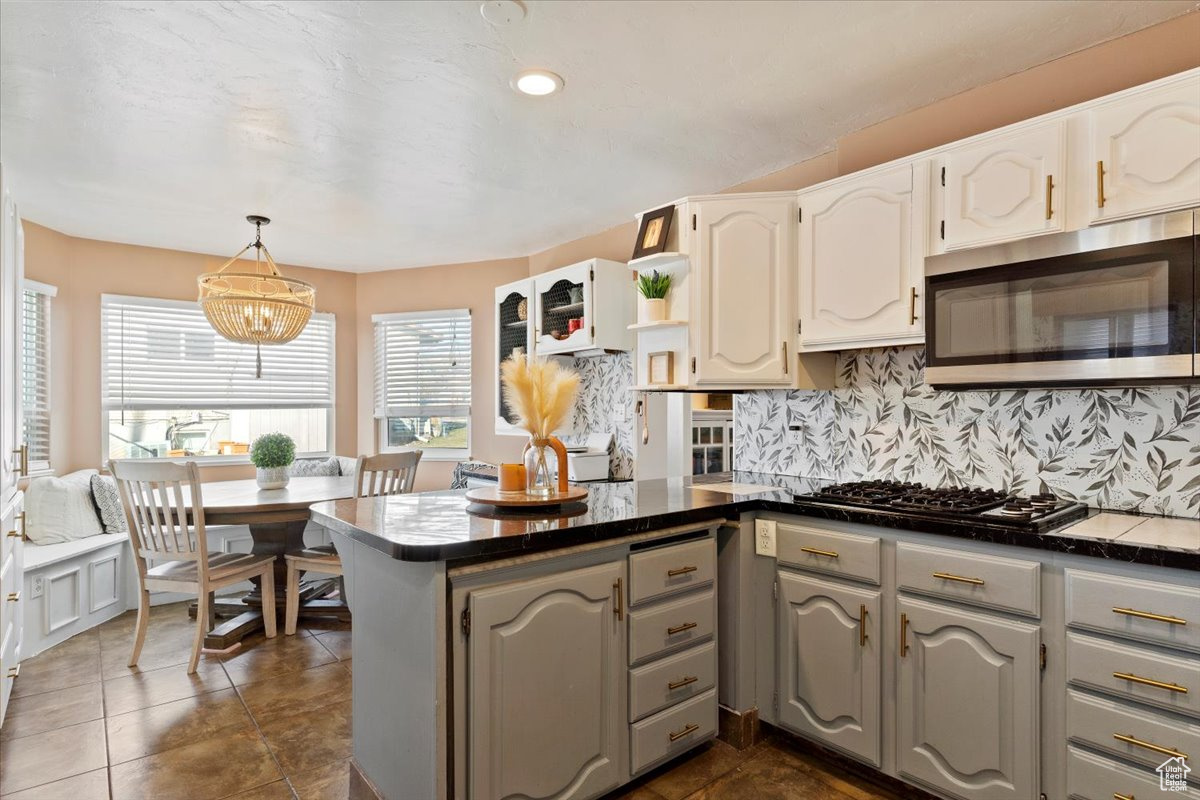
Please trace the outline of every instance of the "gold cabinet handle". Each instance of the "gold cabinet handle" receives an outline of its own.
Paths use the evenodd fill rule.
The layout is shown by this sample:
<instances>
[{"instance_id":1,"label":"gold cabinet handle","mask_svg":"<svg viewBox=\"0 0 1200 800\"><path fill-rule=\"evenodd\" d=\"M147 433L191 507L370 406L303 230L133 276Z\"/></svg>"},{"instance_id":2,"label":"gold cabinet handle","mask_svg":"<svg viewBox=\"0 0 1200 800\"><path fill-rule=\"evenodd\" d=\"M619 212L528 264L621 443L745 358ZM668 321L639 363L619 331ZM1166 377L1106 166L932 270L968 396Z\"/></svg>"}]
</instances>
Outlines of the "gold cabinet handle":
<instances>
[{"instance_id":1,"label":"gold cabinet handle","mask_svg":"<svg viewBox=\"0 0 1200 800\"><path fill-rule=\"evenodd\" d=\"M784 370L784 374L787 375L789 371L789 364L787 343L785 340L782 344L783 364Z\"/></svg>"},{"instance_id":2,"label":"gold cabinet handle","mask_svg":"<svg viewBox=\"0 0 1200 800\"><path fill-rule=\"evenodd\" d=\"M905 613L901 613L900 618L900 655L902 658L906 656L908 649L907 637L908 621L907 615Z\"/></svg>"},{"instance_id":3,"label":"gold cabinet handle","mask_svg":"<svg viewBox=\"0 0 1200 800\"><path fill-rule=\"evenodd\" d=\"M1103 160L1098 160L1096 165L1097 183L1097 208L1104 208L1105 204L1104 179L1105 172Z\"/></svg>"},{"instance_id":4,"label":"gold cabinet handle","mask_svg":"<svg viewBox=\"0 0 1200 800\"><path fill-rule=\"evenodd\" d=\"M1179 757L1188 760L1187 754L1181 752L1170 748L1141 740L1131 735L1114 733L1113 738L1117 740L1161 754L1171 757Z\"/></svg>"},{"instance_id":5,"label":"gold cabinet handle","mask_svg":"<svg viewBox=\"0 0 1200 800\"><path fill-rule=\"evenodd\" d=\"M1113 613L1175 625L1186 625L1187 621L1181 618L1153 613L1129 608L1117 607L1113 607Z\"/></svg>"},{"instance_id":6,"label":"gold cabinet handle","mask_svg":"<svg viewBox=\"0 0 1200 800\"><path fill-rule=\"evenodd\" d=\"M21 665L19 664L13 667L10 667L6 676L6 677L10 679L14 679L18 677L20 671Z\"/></svg>"},{"instance_id":7,"label":"gold cabinet handle","mask_svg":"<svg viewBox=\"0 0 1200 800\"><path fill-rule=\"evenodd\" d=\"M670 742L676 741L698 730L700 725L694 724L688 724L682 730L675 732L669 732L668 736Z\"/></svg>"},{"instance_id":8,"label":"gold cabinet handle","mask_svg":"<svg viewBox=\"0 0 1200 800\"><path fill-rule=\"evenodd\" d=\"M617 578L613 585L613 588L615 596L613 612L618 621L622 621L624 617L623 598L623 594L622 587L623 583L622 578Z\"/></svg>"},{"instance_id":9,"label":"gold cabinet handle","mask_svg":"<svg viewBox=\"0 0 1200 800\"><path fill-rule=\"evenodd\" d=\"M866 621L868 614L865 604L860 604L859 623L859 641L860 647L865 647L868 637L866 629Z\"/></svg>"},{"instance_id":10,"label":"gold cabinet handle","mask_svg":"<svg viewBox=\"0 0 1200 800\"><path fill-rule=\"evenodd\" d=\"M1045 202L1046 209L1045 216L1046 220L1050 220L1053 216L1052 192L1054 188L1053 177L1052 175L1046 175Z\"/></svg>"},{"instance_id":11,"label":"gold cabinet handle","mask_svg":"<svg viewBox=\"0 0 1200 800\"><path fill-rule=\"evenodd\" d=\"M836 559L839 558L839 552L834 551L825 550L803 546L799 549L803 552Z\"/></svg>"},{"instance_id":12,"label":"gold cabinet handle","mask_svg":"<svg viewBox=\"0 0 1200 800\"><path fill-rule=\"evenodd\" d=\"M6 533L7 538L18 538L21 536L20 532L14 529Z\"/></svg>"},{"instance_id":13,"label":"gold cabinet handle","mask_svg":"<svg viewBox=\"0 0 1200 800\"><path fill-rule=\"evenodd\" d=\"M677 626L667 628L667 635L670 636L696 628L698 624L695 622L688 622Z\"/></svg>"},{"instance_id":14,"label":"gold cabinet handle","mask_svg":"<svg viewBox=\"0 0 1200 800\"><path fill-rule=\"evenodd\" d=\"M1113 795L1114 800L1137 800L1133 795L1126 795L1119 793L1114 792Z\"/></svg>"},{"instance_id":15,"label":"gold cabinet handle","mask_svg":"<svg viewBox=\"0 0 1200 800\"><path fill-rule=\"evenodd\" d=\"M11 452L19 456L17 466L14 467L14 472L18 472L22 475L27 477L29 472L28 463L28 445L22 445Z\"/></svg>"},{"instance_id":16,"label":"gold cabinet handle","mask_svg":"<svg viewBox=\"0 0 1200 800\"><path fill-rule=\"evenodd\" d=\"M917 312L916 308L917 304L918 293L916 287L910 287L909 325L915 325L917 318Z\"/></svg>"},{"instance_id":17,"label":"gold cabinet handle","mask_svg":"<svg viewBox=\"0 0 1200 800\"><path fill-rule=\"evenodd\" d=\"M667 686L669 691L684 687L698 682L698 676L688 676L678 681L669 682Z\"/></svg>"},{"instance_id":18,"label":"gold cabinet handle","mask_svg":"<svg viewBox=\"0 0 1200 800\"><path fill-rule=\"evenodd\" d=\"M1113 672L1113 677L1117 679L1179 693L1184 694L1189 693L1187 688L1176 684L1159 681L1124 672Z\"/></svg>"},{"instance_id":19,"label":"gold cabinet handle","mask_svg":"<svg viewBox=\"0 0 1200 800\"><path fill-rule=\"evenodd\" d=\"M8 593L6 600L9 602L18 602L20 599L21 591L17 591Z\"/></svg>"},{"instance_id":20,"label":"gold cabinet handle","mask_svg":"<svg viewBox=\"0 0 1200 800\"><path fill-rule=\"evenodd\" d=\"M677 568L667 570L667 577L676 577L698 571L698 567L694 566L685 566Z\"/></svg>"},{"instance_id":21,"label":"gold cabinet handle","mask_svg":"<svg viewBox=\"0 0 1200 800\"><path fill-rule=\"evenodd\" d=\"M967 577L945 572L933 572L933 577L945 580L970 584L980 586L985 585L984 579L971 577Z\"/></svg>"}]
</instances>

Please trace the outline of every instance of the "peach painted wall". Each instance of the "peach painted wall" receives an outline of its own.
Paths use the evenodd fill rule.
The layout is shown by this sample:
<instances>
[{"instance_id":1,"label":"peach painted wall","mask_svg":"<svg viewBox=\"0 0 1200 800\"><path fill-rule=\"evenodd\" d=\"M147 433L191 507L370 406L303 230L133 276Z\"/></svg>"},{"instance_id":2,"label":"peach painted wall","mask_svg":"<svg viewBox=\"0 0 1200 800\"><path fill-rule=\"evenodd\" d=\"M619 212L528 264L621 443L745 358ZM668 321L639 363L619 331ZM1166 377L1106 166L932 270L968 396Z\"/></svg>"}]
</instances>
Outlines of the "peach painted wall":
<instances>
[{"instance_id":1,"label":"peach painted wall","mask_svg":"<svg viewBox=\"0 0 1200 800\"><path fill-rule=\"evenodd\" d=\"M524 442L518 438L496 435L493 411L495 399L494 321L494 287L528 276L528 259L512 259L357 274L356 304L358 317L357 390L357 440L360 453L377 452L378 432L373 417L373 330L371 318L374 314L459 308L470 308L472 313L472 362L471 453L474 458L495 463L517 460ZM415 487L417 491L444 489L449 486L455 463L426 460L419 466Z\"/></svg>"},{"instance_id":2,"label":"peach painted wall","mask_svg":"<svg viewBox=\"0 0 1200 800\"><path fill-rule=\"evenodd\" d=\"M196 298L196 275L220 266L227 258L70 237L25 220L26 276L58 287L58 293L52 305L52 414L51 425L52 467L59 473L99 466L102 455L100 393L100 295L105 293L192 300ZM336 314L336 365L334 445L338 453L352 453L357 436L354 410L357 406L356 353L355 274L281 265L287 274L313 283L317 289L317 310ZM253 467L237 465L204 467L204 480L252 477Z\"/></svg>"}]
</instances>

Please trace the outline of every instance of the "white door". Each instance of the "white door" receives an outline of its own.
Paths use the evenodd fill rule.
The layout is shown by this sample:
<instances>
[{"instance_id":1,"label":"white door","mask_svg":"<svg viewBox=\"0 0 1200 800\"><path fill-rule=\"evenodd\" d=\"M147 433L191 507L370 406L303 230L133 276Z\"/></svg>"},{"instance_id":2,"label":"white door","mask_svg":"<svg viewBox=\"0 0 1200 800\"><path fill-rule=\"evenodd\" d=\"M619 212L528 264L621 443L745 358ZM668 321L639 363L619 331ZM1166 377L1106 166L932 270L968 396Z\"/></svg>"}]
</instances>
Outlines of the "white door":
<instances>
[{"instance_id":1,"label":"white door","mask_svg":"<svg viewBox=\"0 0 1200 800\"><path fill-rule=\"evenodd\" d=\"M874 766L880 766L881 730L881 682L880 591L849 587L837 582L780 571L778 575L779 721L782 726L818 739L858 756Z\"/></svg>"},{"instance_id":2,"label":"white door","mask_svg":"<svg viewBox=\"0 0 1200 800\"><path fill-rule=\"evenodd\" d=\"M1090 112L1092 128L1092 165L1096 171L1088 177L1095 194L1088 206L1091 210L1091 221L1096 222L1200 205L1200 76L1182 83L1120 99L1100 106Z\"/></svg>"},{"instance_id":3,"label":"white door","mask_svg":"<svg viewBox=\"0 0 1200 800\"><path fill-rule=\"evenodd\" d=\"M10 193L5 174L0 169L0 197L2 201L2 217L0 221L0 504L6 504L16 491L19 474L22 424L20 396L21 376L21 324L23 265L23 249L21 225L16 206Z\"/></svg>"},{"instance_id":4,"label":"white door","mask_svg":"<svg viewBox=\"0 0 1200 800\"><path fill-rule=\"evenodd\" d=\"M537 314L535 327L536 349L540 355L572 352L593 347L592 293L594 279L591 262L583 262L537 276L535 295Z\"/></svg>"},{"instance_id":5,"label":"white door","mask_svg":"<svg viewBox=\"0 0 1200 800\"><path fill-rule=\"evenodd\" d=\"M923 272L923 241L919 218L914 211L912 166L908 164L800 195L801 212L799 274L800 341L804 349L835 349L839 347L871 347L920 337L923 327L918 303Z\"/></svg>"},{"instance_id":6,"label":"white door","mask_svg":"<svg viewBox=\"0 0 1200 800\"><path fill-rule=\"evenodd\" d=\"M1065 210L1065 176L1063 169L1065 146L1065 125L1060 120L949 151L945 157L945 249L969 247L1064 230Z\"/></svg>"},{"instance_id":7,"label":"white door","mask_svg":"<svg viewBox=\"0 0 1200 800\"><path fill-rule=\"evenodd\" d=\"M470 593L471 631L468 646L468 763L471 800L500 800L504 798L593 798L617 786L625 777L624 745L628 741L623 688L627 673L624 625L614 612L615 597L626 565L621 561L520 581Z\"/></svg>"},{"instance_id":8,"label":"white door","mask_svg":"<svg viewBox=\"0 0 1200 800\"><path fill-rule=\"evenodd\" d=\"M1039 737L1039 628L1035 625L1002 619L939 604L900 597L897 605L900 621L897 715L897 767L902 775L966 800L1028 800L1037 796Z\"/></svg>"},{"instance_id":9,"label":"white door","mask_svg":"<svg viewBox=\"0 0 1200 800\"><path fill-rule=\"evenodd\" d=\"M692 383L700 385L735 386L785 386L791 383L789 351L794 351L794 320L790 301L794 258L796 218L794 195L721 199L707 199L688 205L696 217L695 251L692 258L698 286L693 297L695 324L691 327L694 361L690 366Z\"/></svg>"}]
</instances>

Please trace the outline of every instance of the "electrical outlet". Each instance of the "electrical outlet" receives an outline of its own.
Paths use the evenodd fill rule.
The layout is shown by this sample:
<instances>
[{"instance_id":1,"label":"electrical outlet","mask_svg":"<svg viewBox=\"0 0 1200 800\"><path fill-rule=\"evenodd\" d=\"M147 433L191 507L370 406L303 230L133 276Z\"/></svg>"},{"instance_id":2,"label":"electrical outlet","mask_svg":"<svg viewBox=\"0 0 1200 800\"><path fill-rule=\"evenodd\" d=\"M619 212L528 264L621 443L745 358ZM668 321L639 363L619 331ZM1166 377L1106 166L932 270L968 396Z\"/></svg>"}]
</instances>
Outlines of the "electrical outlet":
<instances>
[{"instance_id":1,"label":"electrical outlet","mask_svg":"<svg viewBox=\"0 0 1200 800\"><path fill-rule=\"evenodd\" d=\"M801 444L803 432L801 425L788 425L786 433L786 441L791 444Z\"/></svg>"},{"instance_id":2,"label":"electrical outlet","mask_svg":"<svg viewBox=\"0 0 1200 800\"><path fill-rule=\"evenodd\" d=\"M758 519L755 523L755 551L757 555L776 557L776 522L772 520Z\"/></svg>"},{"instance_id":3,"label":"electrical outlet","mask_svg":"<svg viewBox=\"0 0 1200 800\"><path fill-rule=\"evenodd\" d=\"M38 575L33 578L31 589L31 598L38 598L42 596L44 592L44 576Z\"/></svg>"}]
</instances>

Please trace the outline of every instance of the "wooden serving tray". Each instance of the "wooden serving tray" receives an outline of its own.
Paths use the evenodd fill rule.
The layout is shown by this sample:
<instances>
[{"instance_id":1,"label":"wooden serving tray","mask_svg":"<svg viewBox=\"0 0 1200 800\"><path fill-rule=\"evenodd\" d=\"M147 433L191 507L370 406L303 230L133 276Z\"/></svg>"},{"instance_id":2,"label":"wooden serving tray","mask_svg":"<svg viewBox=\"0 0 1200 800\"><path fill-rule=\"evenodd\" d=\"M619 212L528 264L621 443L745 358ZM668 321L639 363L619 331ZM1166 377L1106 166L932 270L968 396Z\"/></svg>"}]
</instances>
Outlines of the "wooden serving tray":
<instances>
[{"instance_id":1,"label":"wooden serving tray","mask_svg":"<svg viewBox=\"0 0 1200 800\"><path fill-rule=\"evenodd\" d=\"M498 487L482 487L469 490L466 494L468 500L475 503L503 508L529 508L555 506L571 503L582 503L588 496L588 489L576 486L569 486L566 492L558 492L542 497L536 497L520 492L501 492Z\"/></svg>"}]
</instances>

